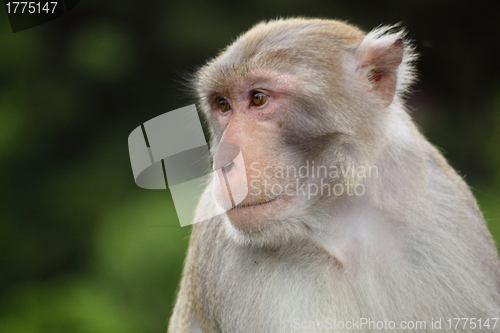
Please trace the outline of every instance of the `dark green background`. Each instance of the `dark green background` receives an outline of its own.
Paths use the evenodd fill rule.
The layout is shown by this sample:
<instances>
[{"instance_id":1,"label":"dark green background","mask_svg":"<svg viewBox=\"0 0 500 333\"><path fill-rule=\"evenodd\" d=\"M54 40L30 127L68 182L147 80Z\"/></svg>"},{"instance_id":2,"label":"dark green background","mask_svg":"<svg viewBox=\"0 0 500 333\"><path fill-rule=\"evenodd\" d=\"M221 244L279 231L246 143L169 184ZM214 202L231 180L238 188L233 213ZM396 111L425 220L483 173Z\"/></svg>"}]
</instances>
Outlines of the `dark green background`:
<instances>
[{"instance_id":1,"label":"dark green background","mask_svg":"<svg viewBox=\"0 0 500 333\"><path fill-rule=\"evenodd\" d=\"M19 33L12 33L4 6L0 11L0 332L164 332L172 309L190 229L179 227L168 191L144 190L135 186L128 156L127 136L135 127L157 115L191 103L180 87L185 73L191 73L237 36L262 19L300 15L343 19L369 30L379 25L403 22L421 55L418 65L419 80L409 101L411 113L427 137L441 149L450 162L471 185L495 236L500 239L500 65L500 28L496 3L444 1L363 1L339 2L310 0L219 2L195 1L112 1L82 0L72 11L54 21Z\"/></svg>"}]
</instances>

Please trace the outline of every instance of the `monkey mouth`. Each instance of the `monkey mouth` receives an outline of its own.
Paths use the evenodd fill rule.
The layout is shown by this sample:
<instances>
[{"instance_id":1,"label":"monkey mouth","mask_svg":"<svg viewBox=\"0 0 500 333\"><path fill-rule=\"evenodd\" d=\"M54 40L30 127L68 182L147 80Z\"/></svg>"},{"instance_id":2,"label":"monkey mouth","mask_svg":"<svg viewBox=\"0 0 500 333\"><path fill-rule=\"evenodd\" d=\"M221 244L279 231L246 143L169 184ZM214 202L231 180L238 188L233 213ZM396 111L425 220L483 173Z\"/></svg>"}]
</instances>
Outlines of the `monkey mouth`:
<instances>
[{"instance_id":1,"label":"monkey mouth","mask_svg":"<svg viewBox=\"0 0 500 333\"><path fill-rule=\"evenodd\" d=\"M260 206L268 204L273 202L279 199L282 196L277 196L277 197L267 200L256 202L241 203L232 208L231 209L231 210L235 210L244 208L248 208Z\"/></svg>"}]
</instances>

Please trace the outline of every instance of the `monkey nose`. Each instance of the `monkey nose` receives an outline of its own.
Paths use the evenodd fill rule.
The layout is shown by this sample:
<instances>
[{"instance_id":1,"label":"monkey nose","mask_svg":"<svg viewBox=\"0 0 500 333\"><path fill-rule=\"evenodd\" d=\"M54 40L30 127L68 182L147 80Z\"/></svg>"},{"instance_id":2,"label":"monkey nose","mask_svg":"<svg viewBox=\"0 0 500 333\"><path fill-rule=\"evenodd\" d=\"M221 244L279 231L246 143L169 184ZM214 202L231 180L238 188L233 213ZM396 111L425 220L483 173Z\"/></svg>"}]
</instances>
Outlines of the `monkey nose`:
<instances>
[{"instance_id":1,"label":"monkey nose","mask_svg":"<svg viewBox=\"0 0 500 333\"><path fill-rule=\"evenodd\" d=\"M239 155L240 151L240 147L234 143L228 142L220 142L214 156L213 167L214 170L222 169L224 166L227 171L232 167L234 163L234 159Z\"/></svg>"}]
</instances>

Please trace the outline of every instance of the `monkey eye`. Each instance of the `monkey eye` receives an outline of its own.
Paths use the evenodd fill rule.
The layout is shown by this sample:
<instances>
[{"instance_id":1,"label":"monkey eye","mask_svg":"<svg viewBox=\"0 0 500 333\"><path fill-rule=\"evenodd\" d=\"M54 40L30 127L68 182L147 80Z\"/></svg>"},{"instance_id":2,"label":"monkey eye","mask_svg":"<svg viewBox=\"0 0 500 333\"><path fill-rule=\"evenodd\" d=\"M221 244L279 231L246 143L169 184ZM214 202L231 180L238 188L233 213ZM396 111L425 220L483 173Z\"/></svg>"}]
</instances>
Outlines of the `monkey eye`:
<instances>
[{"instance_id":1,"label":"monkey eye","mask_svg":"<svg viewBox=\"0 0 500 333\"><path fill-rule=\"evenodd\" d=\"M252 101L255 106L260 106L266 103L269 97L269 96L261 92L254 92L252 95Z\"/></svg>"},{"instance_id":2,"label":"monkey eye","mask_svg":"<svg viewBox=\"0 0 500 333\"><path fill-rule=\"evenodd\" d=\"M222 113L226 113L231 110L231 107L229 103L226 99L222 98L221 97L218 101L218 105L221 112Z\"/></svg>"}]
</instances>

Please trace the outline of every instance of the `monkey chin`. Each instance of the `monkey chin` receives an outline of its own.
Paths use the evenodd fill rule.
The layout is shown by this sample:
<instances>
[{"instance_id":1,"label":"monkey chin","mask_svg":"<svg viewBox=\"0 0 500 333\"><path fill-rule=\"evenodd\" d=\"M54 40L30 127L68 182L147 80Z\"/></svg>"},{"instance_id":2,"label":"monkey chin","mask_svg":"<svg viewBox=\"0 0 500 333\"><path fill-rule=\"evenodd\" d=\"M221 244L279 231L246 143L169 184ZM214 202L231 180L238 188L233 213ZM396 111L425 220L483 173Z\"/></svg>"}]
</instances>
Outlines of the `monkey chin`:
<instances>
[{"instance_id":1,"label":"monkey chin","mask_svg":"<svg viewBox=\"0 0 500 333\"><path fill-rule=\"evenodd\" d=\"M242 245L246 245L277 248L281 246L297 240L302 239L309 233L310 229L306 227L302 220L294 218L299 215L296 211L298 207L291 198L284 196L280 196L269 200L248 204L241 204L227 211L225 214L224 224L226 232L230 239Z\"/></svg>"}]
</instances>

